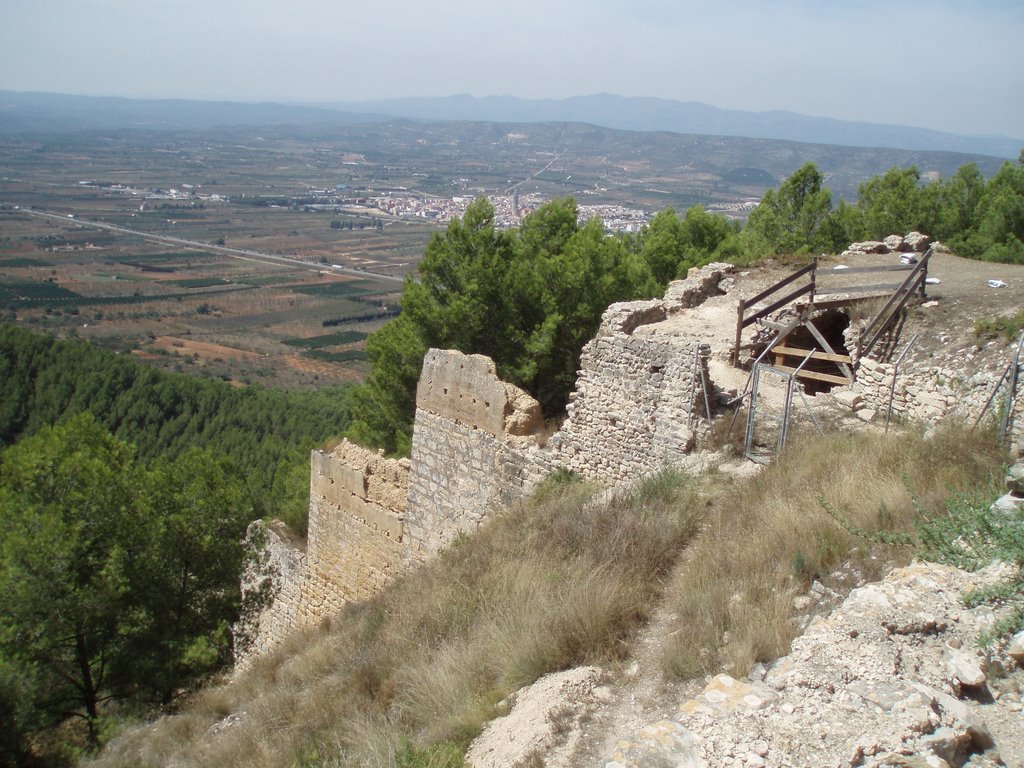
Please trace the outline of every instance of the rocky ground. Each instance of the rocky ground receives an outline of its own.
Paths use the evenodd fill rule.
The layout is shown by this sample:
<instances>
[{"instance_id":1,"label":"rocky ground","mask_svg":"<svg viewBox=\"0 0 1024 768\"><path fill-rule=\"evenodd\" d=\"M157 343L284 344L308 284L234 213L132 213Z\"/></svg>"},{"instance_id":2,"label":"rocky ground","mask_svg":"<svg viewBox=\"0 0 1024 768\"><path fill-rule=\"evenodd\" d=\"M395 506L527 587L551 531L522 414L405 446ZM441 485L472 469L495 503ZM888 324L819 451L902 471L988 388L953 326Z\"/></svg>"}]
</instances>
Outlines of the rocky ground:
<instances>
[{"instance_id":1,"label":"rocky ground","mask_svg":"<svg viewBox=\"0 0 1024 768\"><path fill-rule=\"evenodd\" d=\"M996 565L976 574L946 566L917 563L894 571L883 581L855 589L832 613L814 619L787 656L739 681L721 673L694 690L656 682L656 674L636 668L645 661L643 649L636 664L619 672L588 667L552 674L516 695L509 715L493 722L469 750L472 766L568 766L712 768L719 766L850 766L926 768L1024 766L1024 634L1013 643L981 648L978 637L992 626L999 612L988 605L969 609L962 602L963 593L1009 576L1009 566ZM657 621L643 647L657 643Z\"/></svg>"}]
</instances>

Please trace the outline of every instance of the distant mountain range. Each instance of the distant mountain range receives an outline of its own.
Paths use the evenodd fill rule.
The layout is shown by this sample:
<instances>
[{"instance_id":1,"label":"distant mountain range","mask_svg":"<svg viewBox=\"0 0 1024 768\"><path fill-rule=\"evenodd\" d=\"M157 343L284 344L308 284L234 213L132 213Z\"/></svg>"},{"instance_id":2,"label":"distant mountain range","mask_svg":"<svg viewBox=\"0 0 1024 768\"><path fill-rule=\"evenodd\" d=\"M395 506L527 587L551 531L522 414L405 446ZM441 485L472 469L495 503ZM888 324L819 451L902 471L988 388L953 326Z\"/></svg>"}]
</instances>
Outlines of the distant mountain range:
<instances>
[{"instance_id":1,"label":"distant mountain range","mask_svg":"<svg viewBox=\"0 0 1024 768\"><path fill-rule=\"evenodd\" d=\"M132 99L116 97L95 97L33 92L0 91L0 134L49 133L135 129L140 130L194 130L239 126L267 126L274 125L317 126L374 122L390 119L390 116L345 114L336 109L272 103L257 103L169 99L165 100Z\"/></svg>"},{"instance_id":2,"label":"distant mountain range","mask_svg":"<svg viewBox=\"0 0 1024 768\"><path fill-rule=\"evenodd\" d=\"M0 133L66 132L84 130L146 129L151 130L183 130L244 125L276 125L319 126L376 122L393 117L421 120L510 122L517 123L556 122L587 123L614 129L782 140L842 146L953 152L1017 159L1024 144L1024 139L993 136L964 136L920 128L814 117L784 111L754 112L721 109L704 103L601 94L557 100L533 100L502 96L480 98L467 95L432 98L412 98L340 103L327 105L130 99L0 91Z\"/></svg>"},{"instance_id":3,"label":"distant mountain range","mask_svg":"<svg viewBox=\"0 0 1024 768\"><path fill-rule=\"evenodd\" d=\"M956 152L1017 159L1024 144L1024 139L992 136L963 136L920 128L812 117L786 111L752 112L723 109L699 102L683 102L643 97L623 97L610 94L599 94L556 100L530 100L504 96L477 98L466 94L442 98L410 98L338 104L348 112L373 112L401 117L438 120L478 120L504 122L583 122L618 129L642 131L667 131L686 134L736 136L848 146Z\"/></svg>"}]
</instances>

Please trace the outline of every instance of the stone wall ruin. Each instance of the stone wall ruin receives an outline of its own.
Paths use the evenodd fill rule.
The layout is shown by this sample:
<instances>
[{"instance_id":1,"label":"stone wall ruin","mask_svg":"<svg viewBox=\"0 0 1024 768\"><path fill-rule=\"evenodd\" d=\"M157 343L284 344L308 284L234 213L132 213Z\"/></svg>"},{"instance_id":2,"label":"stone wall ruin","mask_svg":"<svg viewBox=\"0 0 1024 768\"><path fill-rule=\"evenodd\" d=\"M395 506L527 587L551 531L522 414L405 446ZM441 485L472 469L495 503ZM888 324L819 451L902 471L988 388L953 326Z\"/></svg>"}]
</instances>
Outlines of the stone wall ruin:
<instances>
[{"instance_id":1,"label":"stone wall ruin","mask_svg":"<svg viewBox=\"0 0 1024 768\"><path fill-rule=\"evenodd\" d=\"M614 486L636 480L680 459L693 449L697 432L708 427L708 346L695 338L655 332L655 325L723 292L718 286L733 267L719 264L697 270L686 280L675 283L664 299L611 305L604 315L598 334L583 350L578 381L561 428L545 440L545 426L539 404L523 390L500 380L490 358L434 348L426 355L418 389L411 459L391 460L344 441L331 452L312 452L308 544L300 558L275 537L267 537L274 600L255 623L255 639L236 654L239 665L278 644L293 630L314 625L349 602L367 598L408 567L430 558L460 535L472 532L490 516L528 494L548 473L561 469ZM249 574L249 584L261 583L256 574Z\"/></svg>"},{"instance_id":2,"label":"stone wall ruin","mask_svg":"<svg viewBox=\"0 0 1024 768\"><path fill-rule=\"evenodd\" d=\"M614 488L683 461L709 433L713 419L742 386L747 374L727 364L734 325L715 331L717 317L736 317L736 268L723 263L692 270L687 279L671 284L663 299L614 304L604 314L596 336L583 348L577 382L560 429L548 435L538 403L521 389L500 380L490 358L434 348L426 356L418 389L411 459L389 459L344 441L329 452L314 451L311 456L309 531L306 549L280 531L268 533L263 576L249 574L249 585L270 581L274 599L253 624L252 641L237 652L240 665L278 644L293 630L315 625L348 602L366 599L407 569L430 558L461 535L471 533L492 515L513 505L553 471L566 470ZM956 414L968 419L980 412L995 386L995 375L966 366L964 370L905 365L898 374L892 413L898 418L933 422ZM861 360L856 383L810 399L855 410L861 421L874 421L888 406L893 363L874 358ZM1024 414L1017 415L1019 441ZM856 322L848 329L853 347Z\"/></svg>"}]
</instances>

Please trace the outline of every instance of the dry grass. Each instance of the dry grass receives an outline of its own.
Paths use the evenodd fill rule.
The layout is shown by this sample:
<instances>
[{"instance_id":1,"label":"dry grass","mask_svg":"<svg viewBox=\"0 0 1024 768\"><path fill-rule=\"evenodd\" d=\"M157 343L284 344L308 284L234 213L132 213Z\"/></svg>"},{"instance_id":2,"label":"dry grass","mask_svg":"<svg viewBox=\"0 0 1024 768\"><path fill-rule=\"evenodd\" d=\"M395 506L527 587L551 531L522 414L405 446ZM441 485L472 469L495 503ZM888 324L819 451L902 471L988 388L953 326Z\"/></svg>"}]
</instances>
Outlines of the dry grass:
<instances>
[{"instance_id":1,"label":"dry grass","mask_svg":"<svg viewBox=\"0 0 1024 768\"><path fill-rule=\"evenodd\" d=\"M678 628L662 662L669 674L686 677L726 669L743 676L753 663L784 655L794 634L792 599L815 579L828 580L828 575L848 561L866 578L877 578L888 564L909 559L913 551L869 542L848 532L846 526L825 511L825 505L853 525L871 531L913 529L917 508L937 512L952 491L996 478L1003 458L989 436L949 427L928 441L916 434L841 434L795 440L779 462L748 483L716 495L705 529L679 563L667 599L667 607L678 616Z\"/></svg>"},{"instance_id":2,"label":"dry grass","mask_svg":"<svg viewBox=\"0 0 1024 768\"><path fill-rule=\"evenodd\" d=\"M458 541L437 560L402 579L371 602L353 607L324 629L296 638L228 685L206 690L182 713L123 735L95 764L102 766L216 766L220 768L278 766L456 766L469 740L499 711L504 697L548 672L584 663L603 663L624 656L631 637L656 602L678 556L698 529L703 504L682 476L666 474L644 484L630 497L598 501L589 486L564 481L542 489L533 501L490 522L477 535Z\"/></svg>"},{"instance_id":3,"label":"dry grass","mask_svg":"<svg viewBox=\"0 0 1024 768\"><path fill-rule=\"evenodd\" d=\"M530 502L491 521L475 535L456 542L440 558L405 577L370 602L354 606L319 630L296 637L231 683L201 692L182 713L125 733L94 764L124 768L152 766L246 768L345 766L458 767L467 742L502 709L506 696L545 673L585 663L607 663L627 656L633 636L655 606L662 604L678 616L663 662L667 673L685 676L727 669L743 675L754 662L785 654L794 633L792 597L850 560L866 579L879 575L887 564L907 559L912 552L859 539L846 529L910 530L918 510L939 510L952 491L998 476L1003 457L987 436L951 428L927 440L915 434L795 436L782 460L752 480L735 486L713 476L704 485L667 473L643 484L629 498L598 499L591 488L564 475L541 488Z\"/></svg>"}]
</instances>

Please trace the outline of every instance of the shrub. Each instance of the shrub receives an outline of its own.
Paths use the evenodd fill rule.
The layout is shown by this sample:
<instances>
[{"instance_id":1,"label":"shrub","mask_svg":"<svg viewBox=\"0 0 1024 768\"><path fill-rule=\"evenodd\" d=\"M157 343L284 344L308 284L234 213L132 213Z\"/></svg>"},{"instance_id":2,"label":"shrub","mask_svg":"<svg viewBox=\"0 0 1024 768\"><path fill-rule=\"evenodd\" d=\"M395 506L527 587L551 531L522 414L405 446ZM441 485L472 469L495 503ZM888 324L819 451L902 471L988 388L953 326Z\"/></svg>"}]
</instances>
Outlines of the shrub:
<instances>
[{"instance_id":1,"label":"shrub","mask_svg":"<svg viewBox=\"0 0 1024 768\"><path fill-rule=\"evenodd\" d=\"M974 327L975 336L979 343L1001 339L1008 341L1016 339L1024 327L1024 308L1011 315L1006 315L993 318L983 318L976 321Z\"/></svg>"},{"instance_id":2,"label":"shrub","mask_svg":"<svg viewBox=\"0 0 1024 768\"><path fill-rule=\"evenodd\" d=\"M996 493L989 491L956 495L948 501L942 514L925 516L919 526L918 536L921 557L974 570L989 564L994 560L1000 560L1017 565L1016 575L1009 580L964 596L968 605L997 604L1009 606L1010 610L983 638L985 642L1009 636L1024 629L1024 547L1024 511L1009 512L993 509L991 502Z\"/></svg>"}]
</instances>

